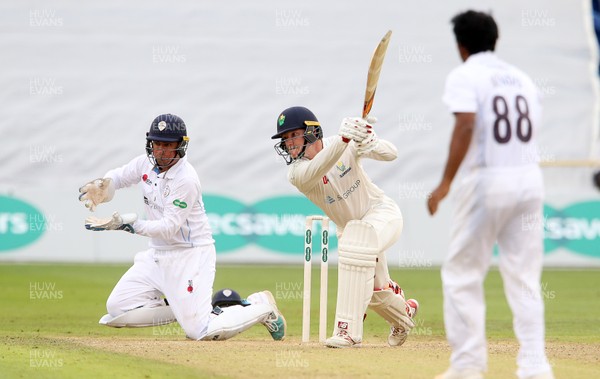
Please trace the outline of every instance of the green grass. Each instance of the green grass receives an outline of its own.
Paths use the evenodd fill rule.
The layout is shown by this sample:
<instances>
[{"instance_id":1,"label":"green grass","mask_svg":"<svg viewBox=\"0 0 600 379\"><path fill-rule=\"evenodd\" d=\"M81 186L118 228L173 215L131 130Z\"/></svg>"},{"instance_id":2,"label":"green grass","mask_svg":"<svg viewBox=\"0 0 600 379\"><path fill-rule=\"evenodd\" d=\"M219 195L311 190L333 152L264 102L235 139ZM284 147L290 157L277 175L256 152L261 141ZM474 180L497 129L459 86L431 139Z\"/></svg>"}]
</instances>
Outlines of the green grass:
<instances>
[{"instance_id":1,"label":"green grass","mask_svg":"<svg viewBox=\"0 0 600 379\"><path fill-rule=\"evenodd\" d=\"M302 266L222 266L217 269L215 288L232 287L244 296L265 289L271 289L288 321L289 335L284 345L273 343L263 327L255 327L232 340L221 343L187 341L177 324L155 328L116 329L99 326L97 321L105 312L105 301L113 286L129 265L49 265L0 264L0 287L2 291L2 315L0 319L0 373L0 378L57 378L112 377L125 378L250 377L252 372L214 365L214 361L221 359L244 360L250 366L256 361L265 376L268 371L277 377L293 376L344 375L328 357L342 354L359 368L354 372L359 377L373 371L372 359L390 359L379 368L383 376L398 363L398 370L413 364L379 352L383 347L368 348L345 352L315 347L308 349L300 344L302 304ZM600 369L598 359L582 360L577 357L577 348L600 344L600 272L596 270L546 270L543 275L542 284L546 307L547 342L575 349L574 358L558 356L552 360L557 372L574 373L571 378L586 377ZM393 270L390 275L404 288L407 296L417 298L421 306L416 327L410 337L410 347L399 349L398 357L413 357L415 367L425 367L419 372L434 374L447 364L449 352L429 345L444 346L441 281L438 269L424 270ZM499 272L492 270L486 279L487 333L491 342L514 341L510 312L504 296ZM384 321L370 310L365 325L365 343L383 345L388 329ZM514 350L506 353L492 354L490 367L511 374L514 370ZM312 323L313 339L317 332L318 316L318 268L313 269ZM337 278L333 269L329 273L329 329L334 315ZM310 362L310 367L288 367L283 371L276 365L297 354L303 357L299 362ZM257 340L257 345L243 345ZM332 364L331 372L327 371L328 364ZM182 349L180 355L172 349Z\"/></svg>"}]
</instances>

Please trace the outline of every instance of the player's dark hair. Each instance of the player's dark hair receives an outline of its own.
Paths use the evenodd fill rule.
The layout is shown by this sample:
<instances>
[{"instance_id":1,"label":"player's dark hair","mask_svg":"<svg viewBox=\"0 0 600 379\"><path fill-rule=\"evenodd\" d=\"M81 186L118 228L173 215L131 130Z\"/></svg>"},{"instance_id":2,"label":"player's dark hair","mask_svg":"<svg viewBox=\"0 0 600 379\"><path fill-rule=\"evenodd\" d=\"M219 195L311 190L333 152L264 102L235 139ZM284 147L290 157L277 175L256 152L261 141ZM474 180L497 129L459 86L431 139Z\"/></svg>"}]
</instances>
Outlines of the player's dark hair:
<instances>
[{"instance_id":1,"label":"player's dark hair","mask_svg":"<svg viewBox=\"0 0 600 379\"><path fill-rule=\"evenodd\" d=\"M496 42L498 38L498 27L492 16L486 13L469 10L453 17L451 21L454 26L453 29L458 44L462 46L471 54L487 51L494 51Z\"/></svg>"}]
</instances>

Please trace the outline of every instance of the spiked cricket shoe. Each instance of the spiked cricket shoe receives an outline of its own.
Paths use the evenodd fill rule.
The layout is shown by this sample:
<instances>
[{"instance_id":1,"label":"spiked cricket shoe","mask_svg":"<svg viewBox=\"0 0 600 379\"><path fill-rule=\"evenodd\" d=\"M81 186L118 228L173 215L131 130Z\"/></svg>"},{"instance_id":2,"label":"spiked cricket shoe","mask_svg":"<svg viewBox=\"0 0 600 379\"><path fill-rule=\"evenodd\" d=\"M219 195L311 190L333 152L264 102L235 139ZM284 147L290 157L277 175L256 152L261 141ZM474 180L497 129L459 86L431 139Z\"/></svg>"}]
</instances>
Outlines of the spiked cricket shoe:
<instances>
[{"instance_id":1,"label":"spiked cricket shoe","mask_svg":"<svg viewBox=\"0 0 600 379\"><path fill-rule=\"evenodd\" d=\"M392 326L390 329L390 334L388 337L388 344L393 347L400 346L405 342L408 336L409 332L404 326ZM415 317L418 311L419 305L418 301L414 299L407 299L406 302L406 312L411 319Z\"/></svg>"},{"instance_id":2,"label":"spiked cricket shoe","mask_svg":"<svg viewBox=\"0 0 600 379\"><path fill-rule=\"evenodd\" d=\"M325 341L325 346L332 348L341 348L356 347L360 347L361 343L356 341L351 338L345 330L339 330L335 335Z\"/></svg>"},{"instance_id":3,"label":"spiked cricket shoe","mask_svg":"<svg viewBox=\"0 0 600 379\"><path fill-rule=\"evenodd\" d=\"M264 323L265 326L268 330L274 340L279 341L284 340L286 335L287 328L287 324L285 319L282 313L278 310L275 299L270 291L266 290L262 292L267 298L270 305L272 306L273 310Z\"/></svg>"}]
</instances>

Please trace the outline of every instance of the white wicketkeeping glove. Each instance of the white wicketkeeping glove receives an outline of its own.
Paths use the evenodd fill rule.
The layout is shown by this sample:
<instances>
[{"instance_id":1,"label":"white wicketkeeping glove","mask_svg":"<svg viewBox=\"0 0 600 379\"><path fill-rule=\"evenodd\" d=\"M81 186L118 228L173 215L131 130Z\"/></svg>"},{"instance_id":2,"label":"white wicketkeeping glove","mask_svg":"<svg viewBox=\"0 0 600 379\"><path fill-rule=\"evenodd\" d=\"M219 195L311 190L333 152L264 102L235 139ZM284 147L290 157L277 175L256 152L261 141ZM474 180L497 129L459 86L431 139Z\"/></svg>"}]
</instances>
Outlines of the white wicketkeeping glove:
<instances>
[{"instance_id":1,"label":"white wicketkeeping glove","mask_svg":"<svg viewBox=\"0 0 600 379\"><path fill-rule=\"evenodd\" d=\"M353 140L356 142L360 142L364 140L370 133L371 126L369 125L367 121L359 117L345 117L342 121L338 134L343 138L349 140Z\"/></svg>"},{"instance_id":2,"label":"white wicketkeeping glove","mask_svg":"<svg viewBox=\"0 0 600 379\"><path fill-rule=\"evenodd\" d=\"M85 221L85 225L86 229L94 231L115 230L123 230L131 233L135 233L133 225L137 219L137 214L133 213L121 215L117 212L114 212L112 218L103 218L103 219L92 216L88 217Z\"/></svg>"},{"instance_id":3,"label":"white wicketkeeping glove","mask_svg":"<svg viewBox=\"0 0 600 379\"><path fill-rule=\"evenodd\" d=\"M83 202L86 207L91 211L95 211L97 205L110 201L113 197L115 192L115 187L111 178L99 178L85 184L85 185L79 188L80 195L79 197L79 201Z\"/></svg>"}]
</instances>

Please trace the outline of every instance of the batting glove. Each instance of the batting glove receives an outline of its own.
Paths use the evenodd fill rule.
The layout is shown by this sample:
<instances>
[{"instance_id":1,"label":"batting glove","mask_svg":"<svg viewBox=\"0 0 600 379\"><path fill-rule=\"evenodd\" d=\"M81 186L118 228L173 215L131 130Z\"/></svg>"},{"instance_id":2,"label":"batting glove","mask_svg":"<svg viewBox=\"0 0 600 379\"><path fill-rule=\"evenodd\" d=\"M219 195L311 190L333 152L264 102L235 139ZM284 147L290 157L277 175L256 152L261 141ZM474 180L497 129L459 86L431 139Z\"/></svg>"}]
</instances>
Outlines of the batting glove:
<instances>
[{"instance_id":1,"label":"batting glove","mask_svg":"<svg viewBox=\"0 0 600 379\"><path fill-rule=\"evenodd\" d=\"M360 142L367 138L371 131L371 125L368 125L367 121L361 118L355 117L347 117L343 119L338 134L343 138L344 142L348 142L353 139L356 142Z\"/></svg>"},{"instance_id":2,"label":"batting glove","mask_svg":"<svg viewBox=\"0 0 600 379\"><path fill-rule=\"evenodd\" d=\"M357 152L358 156L366 154L376 149L379 143L379 141L377 136L375 132L373 132L368 135L368 137L361 142L356 144L357 148Z\"/></svg>"},{"instance_id":3,"label":"batting glove","mask_svg":"<svg viewBox=\"0 0 600 379\"><path fill-rule=\"evenodd\" d=\"M95 211L97 205L112 200L115 190L114 184L111 178L99 178L85 184L79 188L80 195L79 196L79 201L83 202L86 207L91 211Z\"/></svg>"},{"instance_id":4,"label":"batting glove","mask_svg":"<svg viewBox=\"0 0 600 379\"><path fill-rule=\"evenodd\" d=\"M371 126L377 122L377 118L372 116L368 116L365 121L367 122L367 127L369 128L369 132L366 137L362 141L357 141L357 154L360 156L368 153L376 148L379 142L376 133Z\"/></svg>"},{"instance_id":5,"label":"batting glove","mask_svg":"<svg viewBox=\"0 0 600 379\"><path fill-rule=\"evenodd\" d=\"M112 218L106 218L102 219L91 216L85 219L85 225L86 229L94 231L117 230L123 230L131 233L135 233L133 225L137 219L137 215L133 213L121 215L117 212L114 212Z\"/></svg>"}]
</instances>

